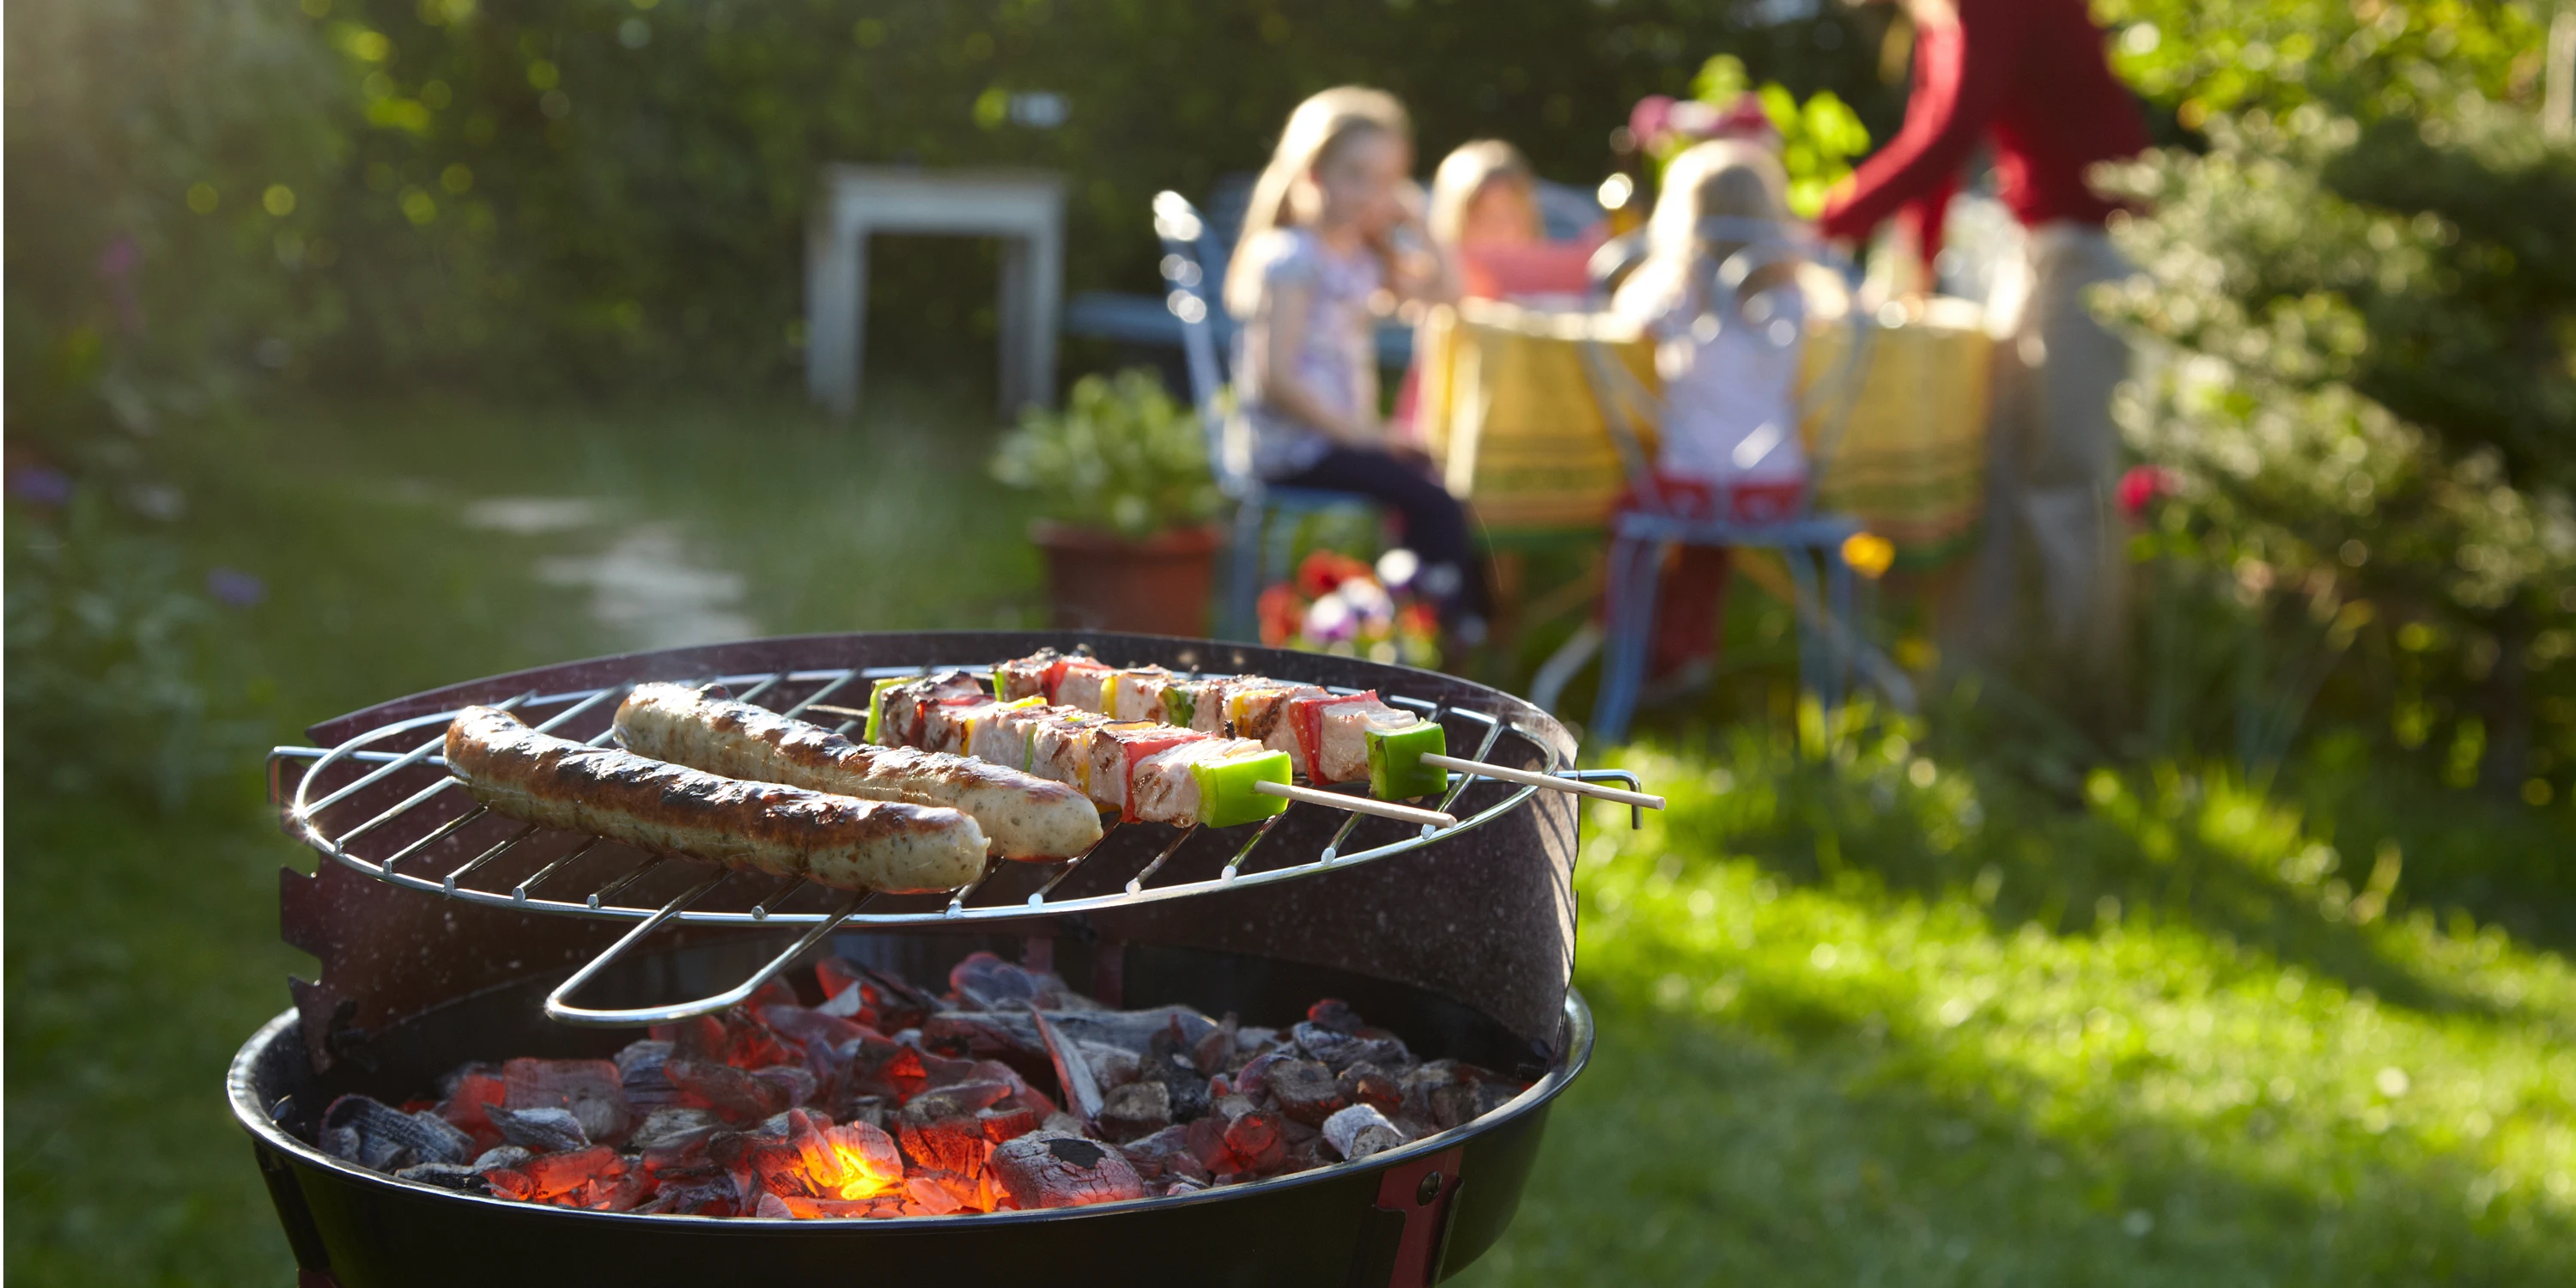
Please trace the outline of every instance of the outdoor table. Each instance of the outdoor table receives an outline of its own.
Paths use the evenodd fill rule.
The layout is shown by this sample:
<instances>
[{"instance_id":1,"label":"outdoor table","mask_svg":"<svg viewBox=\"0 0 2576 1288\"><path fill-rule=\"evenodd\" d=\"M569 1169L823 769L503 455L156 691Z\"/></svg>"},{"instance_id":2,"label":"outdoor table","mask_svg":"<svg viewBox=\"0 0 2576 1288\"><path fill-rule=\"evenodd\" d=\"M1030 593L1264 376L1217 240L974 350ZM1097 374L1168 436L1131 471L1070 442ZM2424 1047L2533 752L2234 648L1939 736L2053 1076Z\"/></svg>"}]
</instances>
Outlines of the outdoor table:
<instances>
[{"instance_id":1,"label":"outdoor table","mask_svg":"<svg viewBox=\"0 0 2576 1288\"><path fill-rule=\"evenodd\" d=\"M1623 368L1636 389L1659 392L1652 345L1631 324L1604 313L1471 300L1431 312L1422 328L1418 429L1451 491L1474 511L1488 547L1508 551L1604 537L1611 510L1627 480L1647 471L1657 444L1651 417L1623 416L1625 434L1603 413L1596 369L1587 369L1586 350ZM1987 456L1986 419L1991 342L1977 305L1936 297L1913 309L1877 318L1864 332L1838 313L1811 322L1801 358L1801 433L1817 470L1815 508L1854 516L1895 545L1901 565L1920 567L1941 563L1972 540L1982 513ZM1867 337L1857 377L1843 366L1855 336Z\"/></svg>"},{"instance_id":2,"label":"outdoor table","mask_svg":"<svg viewBox=\"0 0 2576 1288\"><path fill-rule=\"evenodd\" d=\"M867 239L878 232L989 236L1003 239L999 291L999 401L1004 414L1050 400L1054 384L1057 314L1062 293L1064 178L1050 171L988 169L940 170L835 164L826 166L808 234L806 355L809 391L840 416L855 411L861 386L867 282Z\"/></svg>"},{"instance_id":3,"label":"outdoor table","mask_svg":"<svg viewBox=\"0 0 2576 1288\"><path fill-rule=\"evenodd\" d=\"M1945 559L1973 535L1983 501L1988 340L1974 305L1943 299L1865 320L1838 313L1811 321L1800 363L1801 428L1816 475L1812 511L1792 521L1755 524L1688 521L1642 509L1613 515L1623 489L1650 476L1661 405L1652 345L1633 324L1602 312L1470 300L1425 318L1417 424L1451 491L1471 506L1498 566L1497 629L1507 638L1536 620L1588 601L1595 586L1617 589L1596 734L1623 734L1640 682L1662 549L1673 544L1765 548L1779 552L1799 626L1802 681L1833 707L1845 667L1857 661L1886 687L1904 684L1858 628L1842 542L1865 529L1889 540L1902 560L1922 567ZM1607 565L1544 597L1549 610L1524 613L1517 556L1550 544L1608 547ZM1581 655L1551 659L1541 689L1552 695ZM1568 648L1588 651L1603 634L1580 631Z\"/></svg>"}]
</instances>

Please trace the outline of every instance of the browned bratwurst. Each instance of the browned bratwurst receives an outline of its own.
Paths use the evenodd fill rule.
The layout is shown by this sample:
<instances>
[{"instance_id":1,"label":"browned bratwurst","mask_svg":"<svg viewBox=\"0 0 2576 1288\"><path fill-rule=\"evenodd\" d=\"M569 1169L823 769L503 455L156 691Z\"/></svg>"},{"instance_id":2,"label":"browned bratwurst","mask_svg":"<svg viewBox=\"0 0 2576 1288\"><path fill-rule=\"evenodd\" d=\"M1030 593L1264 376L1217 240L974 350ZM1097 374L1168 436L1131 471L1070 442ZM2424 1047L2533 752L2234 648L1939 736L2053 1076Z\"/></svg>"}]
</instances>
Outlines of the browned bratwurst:
<instances>
[{"instance_id":1,"label":"browned bratwurst","mask_svg":"<svg viewBox=\"0 0 2576 1288\"><path fill-rule=\"evenodd\" d=\"M538 733L509 712L469 706L452 721L446 740L447 763L477 799L497 812L540 825L588 832L649 850L676 850L727 865L806 879L839 889L911 892L952 889L982 872L988 842L973 818L957 810L849 798L778 784L735 779Z\"/></svg>"},{"instance_id":2,"label":"browned bratwurst","mask_svg":"<svg viewBox=\"0 0 2576 1288\"><path fill-rule=\"evenodd\" d=\"M894 800L963 810L973 816L1000 855L1019 860L1062 859L1087 852L1104 834L1096 806L1072 786L971 757L861 744L806 722L674 684L637 685L615 716L616 740L626 750L716 773L782 783L865 799Z\"/></svg>"}]
</instances>

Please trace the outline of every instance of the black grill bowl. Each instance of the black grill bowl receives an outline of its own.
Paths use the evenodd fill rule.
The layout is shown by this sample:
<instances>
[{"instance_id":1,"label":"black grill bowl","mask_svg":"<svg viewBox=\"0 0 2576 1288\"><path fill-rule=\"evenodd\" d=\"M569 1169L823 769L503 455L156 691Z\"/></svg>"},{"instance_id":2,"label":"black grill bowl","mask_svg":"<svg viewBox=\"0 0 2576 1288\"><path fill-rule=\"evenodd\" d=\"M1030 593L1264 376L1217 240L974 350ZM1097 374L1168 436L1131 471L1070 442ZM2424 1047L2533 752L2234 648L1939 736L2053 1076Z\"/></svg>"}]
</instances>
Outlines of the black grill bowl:
<instances>
[{"instance_id":1,"label":"black grill bowl","mask_svg":"<svg viewBox=\"0 0 2576 1288\"><path fill-rule=\"evenodd\" d=\"M1416 1285L1443 1279L1484 1253L1512 1220L1554 1097L1581 1071L1593 1044L1590 1016L1578 995L1568 993L1555 1058L1534 1070L1530 1047L1494 1021L1428 991L1324 968L1248 956L1132 945L1123 950L1128 1005L1190 1004L1214 1014L1234 1009L1250 1022L1288 1019L1316 996L1340 996L1423 1050L1540 1075L1525 1095L1473 1123L1369 1160L1191 1196L1047 1212L810 1222L577 1212L454 1193L398 1180L332 1158L307 1143L320 1110L343 1091L425 1095L438 1074L470 1058L606 1056L635 1035L552 1025L541 1017L542 978L448 1003L374 1036L326 1074L312 1070L293 1010L268 1023L238 1052L227 1083L231 1108L247 1132L307 1283L360 1288L473 1284L812 1284L818 1274L865 1276L855 1282L932 1285L956 1281L1023 1284ZM631 985L654 990L720 987L756 961L756 949L736 943L681 948L644 961ZM934 981L965 951L1007 943L974 936L843 936L841 949Z\"/></svg>"}]
</instances>

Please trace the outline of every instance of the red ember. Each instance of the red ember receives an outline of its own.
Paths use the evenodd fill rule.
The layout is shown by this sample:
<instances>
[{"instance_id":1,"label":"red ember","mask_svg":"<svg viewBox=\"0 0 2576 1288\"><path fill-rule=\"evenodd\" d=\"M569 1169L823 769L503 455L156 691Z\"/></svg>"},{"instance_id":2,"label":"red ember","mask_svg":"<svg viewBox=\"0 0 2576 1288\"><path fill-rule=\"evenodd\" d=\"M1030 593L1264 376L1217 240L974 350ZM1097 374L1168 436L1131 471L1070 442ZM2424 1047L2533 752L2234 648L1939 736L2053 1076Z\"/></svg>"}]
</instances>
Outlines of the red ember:
<instances>
[{"instance_id":1,"label":"red ember","mask_svg":"<svg viewBox=\"0 0 2576 1288\"><path fill-rule=\"evenodd\" d=\"M359 1096L342 1097L326 1116L325 1146L346 1159L412 1180L533 1203L585 1209L809 1220L941 1215L1074 1206L1191 1192L1366 1156L1456 1125L1509 1099L1522 1085L1455 1061L1417 1062L1401 1041L1329 998L1285 1031L1214 1020L1182 1008L1114 1012L1073 992L1057 977L978 952L950 973L951 994L935 998L887 974L835 959L816 968L827 1004L808 1008L778 984L724 1015L658 1027L610 1061L524 1059L462 1066L441 1081L442 1100L399 1109Z\"/></svg>"}]
</instances>

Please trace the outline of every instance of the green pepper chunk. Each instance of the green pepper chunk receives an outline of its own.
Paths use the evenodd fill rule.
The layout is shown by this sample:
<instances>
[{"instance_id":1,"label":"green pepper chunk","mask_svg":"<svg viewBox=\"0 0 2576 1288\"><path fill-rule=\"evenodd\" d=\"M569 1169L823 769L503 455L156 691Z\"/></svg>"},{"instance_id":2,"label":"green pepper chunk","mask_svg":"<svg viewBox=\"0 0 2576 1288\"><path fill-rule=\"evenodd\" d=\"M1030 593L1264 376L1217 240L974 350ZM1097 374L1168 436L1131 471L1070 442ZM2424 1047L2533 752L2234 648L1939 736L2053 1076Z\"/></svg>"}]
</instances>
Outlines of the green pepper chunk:
<instances>
[{"instance_id":1,"label":"green pepper chunk","mask_svg":"<svg viewBox=\"0 0 2576 1288\"><path fill-rule=\"evenodd\" d=\"M1287 810L1288 800L1258 792L1253 784L1261 781L1289 784L1293 775L1289 756L1284 752L1275 751L1211 763L1198 763L1191 766L1199 791L1198 820L1205 826L1223 828L1275 816Z\"/></svg>"},{"instance_id":2,"label":"green pepper chunk","mask_svg":"<svg viewBox=\"0 0 2576 1288\"><path fill-rule=\"evenodd\" d=\"M1381 799L1390 801L1440 794L1448 787L1447 771L1422 763L1425 754L1446 754L1445 731L1441 725L1428 721L1393 730L1365 729L1371 793Z\"/></svg>"},{"instance_id":3,"label":"green pepper chunk","mask_svg":"<svg viewBox=\"0 0 2576 1288\"><path fill-rule=\"evenodd\" d=\"M1166 685L1161 696L1164 711L1165 723L1184 728L1194 727L1194 720L1196 700L1194 695L1185 690L1180 684Z\"/></svg>"},{"instance_id":4,"label":"green pepper chunk","mask_svg":"<svg viewBox=\"0 0 2576 1288\"><path fill-rule=\"evenodd\" d=\"M864 734L864 739L867 743L881 745L880 736L883 725L883 703L886 692L891 688L912 683L921 678L916 676L901 676L876 679L872 688Z\"/></svg>"}]
</instances>

